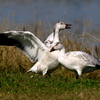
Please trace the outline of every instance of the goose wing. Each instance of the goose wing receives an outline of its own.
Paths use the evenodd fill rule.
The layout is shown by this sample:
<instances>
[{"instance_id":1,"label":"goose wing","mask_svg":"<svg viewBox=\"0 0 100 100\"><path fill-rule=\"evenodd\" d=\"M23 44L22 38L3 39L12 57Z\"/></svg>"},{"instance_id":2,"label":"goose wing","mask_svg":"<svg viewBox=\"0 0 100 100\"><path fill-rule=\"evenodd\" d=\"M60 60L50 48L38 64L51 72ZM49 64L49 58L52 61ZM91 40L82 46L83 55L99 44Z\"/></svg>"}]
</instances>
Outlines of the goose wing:
<instances>
[{"instance_id":1,"label":"goose wing","mask_svg":"<svg viewBox=\"0 0 100 100\"><path fill-rule=\"evenodd\" d=\"M99 59L98 59L91 55L81 51L71 51L66 53L66 57L71 56L72 57L79 58L79 60L83 60L82 61L87 63L91 65L91 66L94 65L100 65L100 63Z\"/></svg>"},{"instance_id":2,"label":"goose wing","mask_svg":"<svg viewBox=\"0 0 100 100\"><path fill-rule=\"evenodd\" d=\"M45 54L48 49L45 45L46 44L44 44L32 33L28 31L6 31L8 32L0 33L0 45L11 46L15 46L24 52L24 53L32 62L37 59L39 60L44 56L42 55L46 55Z\"/></svg>"},{"instance_id":3,"label":"goose wing","mask_svg":"<svg viewBox=\"0 0 100 100\"><path fill-rule=\"evenodd\" d=\"M51 33L44 42L45 45L49 47L50 47L53 42L54 37L54 33Z\"/></svg>"}]
</instances>

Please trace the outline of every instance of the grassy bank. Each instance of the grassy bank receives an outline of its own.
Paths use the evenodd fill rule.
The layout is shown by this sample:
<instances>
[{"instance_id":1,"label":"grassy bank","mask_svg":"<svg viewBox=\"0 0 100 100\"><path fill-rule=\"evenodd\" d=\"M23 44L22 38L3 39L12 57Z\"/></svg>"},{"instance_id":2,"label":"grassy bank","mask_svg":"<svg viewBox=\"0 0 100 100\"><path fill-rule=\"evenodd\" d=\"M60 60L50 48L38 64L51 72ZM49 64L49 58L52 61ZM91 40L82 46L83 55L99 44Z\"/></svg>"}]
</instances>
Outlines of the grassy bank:
<instances>
[{"instance_id":1,"label":"grassy bank","mask_svg":"<svg viewBox=\"0 0 100 100\"><path fill-rule=\"evenodd\" d=\"M26 75L25 73L7 73L3 72L5 73L0 73L0 99L3 100L100 100L100 80L92 79L87 79L77 80L65 77L66 76L58 76L56 75L52 77L43 77L39 75L34 74L34 77L32 78L30 78L30 75Z\"/></svg>"}]
</instances>

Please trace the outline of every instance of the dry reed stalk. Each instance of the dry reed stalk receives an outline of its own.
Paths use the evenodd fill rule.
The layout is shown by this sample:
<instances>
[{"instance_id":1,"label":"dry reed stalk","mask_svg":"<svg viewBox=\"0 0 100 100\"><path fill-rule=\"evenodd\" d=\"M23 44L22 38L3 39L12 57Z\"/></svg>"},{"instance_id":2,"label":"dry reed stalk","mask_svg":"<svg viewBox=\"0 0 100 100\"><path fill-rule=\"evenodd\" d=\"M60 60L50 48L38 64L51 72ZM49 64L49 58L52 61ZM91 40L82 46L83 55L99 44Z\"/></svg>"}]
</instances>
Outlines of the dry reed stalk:
<instances>
[{"instance_id":1,"label":"dry reed stalk","mask_svg":"<svg viewBox=\"0 0 100 100\"><path fill-rule=\"evenodd\" d=\"M33 65L25 55L18 49L15 48L17 47L12 47L0 46L0 70L2 71L6 70L8 72L14 71L17 72L17 71L24 72L26 71ZM44 36L48 36L47 32L48 33L50 34L46 28L46 30L47 34L42 28L46 25L42 22L40 21L36 21L39 23L34 25L36 26L34 26L30 24L27 25L23 24L14 25L13 21L12 23L8 21L8 23L6 19L3 19L0 24L0 30L1 32L6 31L9 29L10 30L12 30L12 26L13 26L13 30L23 30L23 28L26 30L33 32L35 35L40 36L41 40L45 39L44 38ZM92 46L89 46L88 49L85 41L83 42L84 41L79 41L79 35L70 35L69 37L69 34L62 34L64 35L60 36L61 42L65 47L66 48L66 52L71 51L80 51L78 50L86 52L90 54L92 53ZM67 77L73 77L73 76L72 72L69 71L62 67L58 69L57 69L56 73L60 75L62 74L66 76ZM100 74L99 73L100 71L96 71L85 75L87 77L91 77L89 76L93 77L100 78ZM94 55L96 55L98 58L100 54L99 47L100 49L99 44L98 46L94 46L94 51L93 49ZM80 38L85 38L85 33L83 37L81 34ZM89 38L87 38L89 43L90 42L92 41L89 41ZM48 30L51 31L51 29ZM73 34L75 34L74 32Z\"/></svg>"}]
</instances>

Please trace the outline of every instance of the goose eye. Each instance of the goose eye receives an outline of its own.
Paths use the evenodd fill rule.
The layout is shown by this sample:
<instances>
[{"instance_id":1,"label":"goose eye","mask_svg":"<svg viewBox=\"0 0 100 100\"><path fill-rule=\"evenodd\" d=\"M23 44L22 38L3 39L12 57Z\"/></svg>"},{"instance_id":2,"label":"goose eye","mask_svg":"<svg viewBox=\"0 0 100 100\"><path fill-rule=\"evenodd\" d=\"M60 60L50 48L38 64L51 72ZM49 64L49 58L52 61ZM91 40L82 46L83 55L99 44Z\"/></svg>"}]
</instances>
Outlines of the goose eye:
<instances>
[{"instance_id":1,"label":"goose eye","mask_svg":"<svg viewBox=\"0 0 100 100\"><path fill-rule=\"evenodd\" d=\"M61 25L63 24L62 22Z\"/></svg>"}]
</instances>

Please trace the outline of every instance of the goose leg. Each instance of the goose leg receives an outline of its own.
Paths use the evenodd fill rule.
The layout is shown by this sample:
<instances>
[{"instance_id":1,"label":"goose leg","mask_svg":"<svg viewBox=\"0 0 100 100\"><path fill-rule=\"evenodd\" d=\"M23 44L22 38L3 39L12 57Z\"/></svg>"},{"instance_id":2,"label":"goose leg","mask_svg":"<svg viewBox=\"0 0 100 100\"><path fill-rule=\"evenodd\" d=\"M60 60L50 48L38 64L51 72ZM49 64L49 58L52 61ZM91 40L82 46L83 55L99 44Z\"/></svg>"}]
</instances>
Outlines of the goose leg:
<instances>
[{"instance_id":1,"label":"goose leg","mask_svg":"<svg viewBox=\"0 0 100 100\"><path fill-rule=\"evenodd\" d=\"M77 72L76 70L75 73L76 79L80 78L79 77L78 73Z\"/></svg>"},{"instance_id":2,"label":"goose leg","mask_svg":"<svg viewBox=\"0 0 100 100\"><path fill-rule=\"evenodd\" d=\"M80 70L76 70L78 71L75 71L76 79L81 79L82 74Z\"/></svg>"},{"instance_id":3,"label":"goose leg","mask_svg":"<svg viewBox=\"0 0 100 100\"><path fill-rule=\"evenodd\" d=\"M47 72L48 69L46 69L48 68L44 69L42 73L43 75L44 76Z\"/></svg>"}]
</instances>

